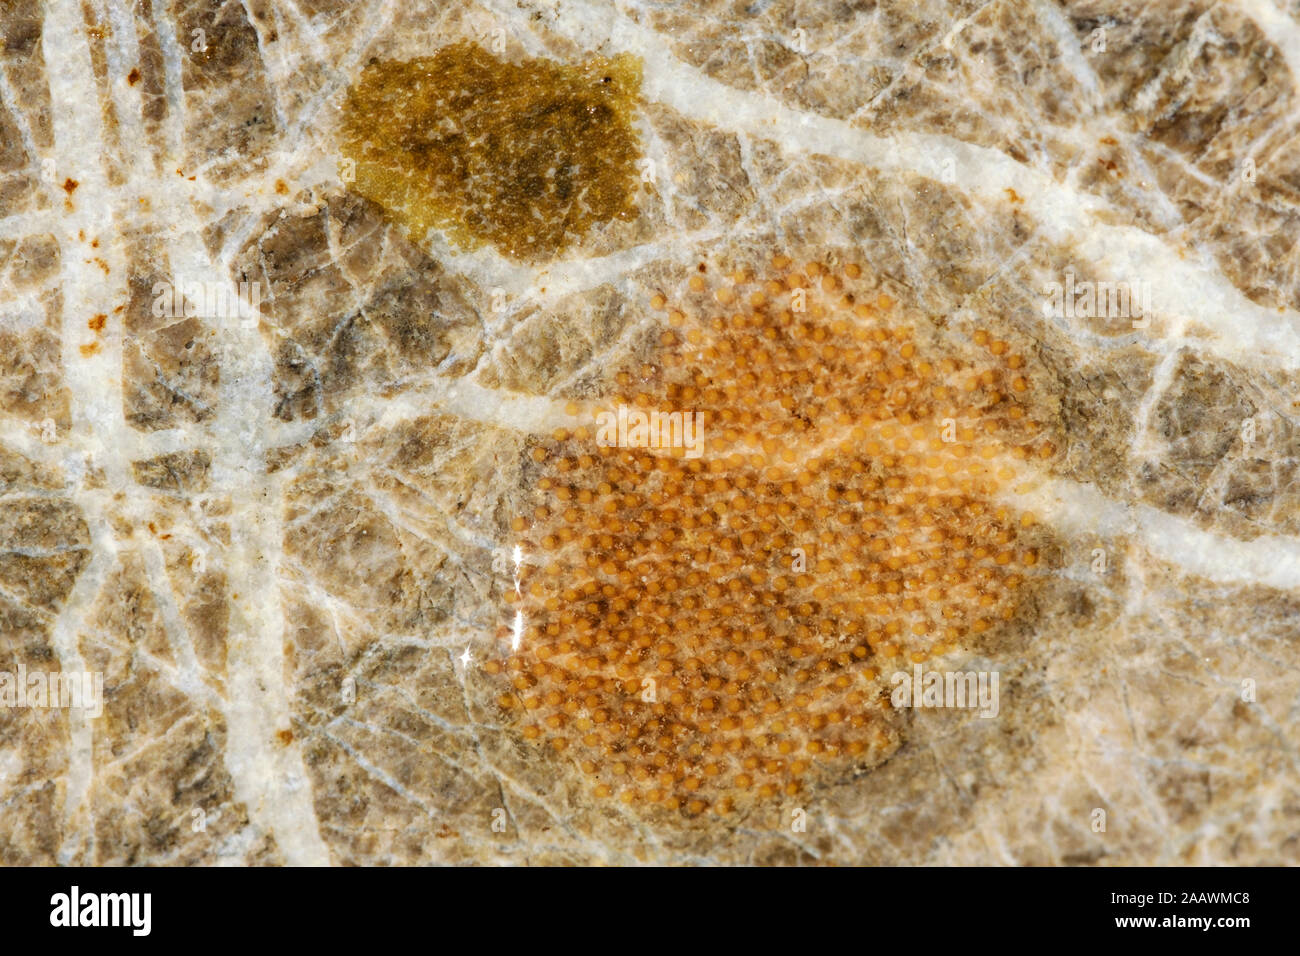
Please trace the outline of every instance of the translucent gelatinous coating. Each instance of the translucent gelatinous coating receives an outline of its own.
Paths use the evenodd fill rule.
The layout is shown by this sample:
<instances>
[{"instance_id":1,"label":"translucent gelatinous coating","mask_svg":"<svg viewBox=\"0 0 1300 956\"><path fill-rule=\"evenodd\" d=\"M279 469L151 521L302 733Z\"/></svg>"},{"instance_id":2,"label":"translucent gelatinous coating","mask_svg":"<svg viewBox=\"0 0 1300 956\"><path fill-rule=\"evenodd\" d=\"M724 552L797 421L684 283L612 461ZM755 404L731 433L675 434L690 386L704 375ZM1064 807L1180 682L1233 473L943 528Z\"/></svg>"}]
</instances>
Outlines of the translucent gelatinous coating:
<instances>
[{"instance_id":1,"label":"translucent gelatinous coating","mask_svg":"<svg viewBox=\"0 0 1300 956\"><path fill-rule=\"evenodd\" d=\"M738 809L747 800L797 794L810 771L872 765L897 742L888 715L890 674L962 647L1016 613L1017 597L1040 557L1032 541L1033 519L998 502L1026 460L1055 454L1036 418L1024 358L984 329L965 332L960 342L896 302L856 264L796 266L779 256L764 279L742 270L714 281L709 270L684 282L679 303L657 293L649 304L664 316L656 362L618 372L603 401L569 406L574 423L531 449L536 505L514 525L533 560L513 600L521 616L513 654L491 669L509 683L498 699L529 739L545 741L592 777L595 794L692 813ZM674 432L664 414L695 415ZM662 427L635 428L655 412ZM693 449L689 421L702 430Z\"/></svg>"}]
</instances>

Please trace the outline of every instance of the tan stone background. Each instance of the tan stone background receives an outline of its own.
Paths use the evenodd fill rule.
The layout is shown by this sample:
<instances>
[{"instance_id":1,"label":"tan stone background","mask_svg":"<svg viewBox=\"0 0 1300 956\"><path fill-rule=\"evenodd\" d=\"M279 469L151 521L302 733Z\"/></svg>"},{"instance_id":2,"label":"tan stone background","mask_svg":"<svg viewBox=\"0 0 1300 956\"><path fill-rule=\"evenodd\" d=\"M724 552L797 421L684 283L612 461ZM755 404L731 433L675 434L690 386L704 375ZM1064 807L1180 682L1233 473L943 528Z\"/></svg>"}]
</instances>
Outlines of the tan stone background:
<instances>
[{"instance_id":1,"label":"tan stone background","mask_svg":"<svg viewBox=\"0 0 1300 956\"><path fill-rule=\"evenodd\" d=\"M0 863L771 863L1189 864L1294 863L1300 858L1300 484L1299 7L1276 0L1120 2L519 2L13 0L0 11L0 670L102 671L105 714L95 721L66 710L0 709ZM1002 672L1000 717L941 710L899 714L899 747L879 766L826 779L799 799L808 829L794 833L788 799L729 820L627 814L591 797L572 765L525 744L497 709L483 663L495 655L510 580L511 520L526 497L525 452L570 396L594 392L610 368L643 354L660 320L646 302L702 259L761 259L783 249L853 251L931 318L940 337L982 325L1026 349L1061 453L1022 493L1051 534L1050 561L1018 615L963 665ZM504 58L636 54L645 68L638 130L657 175L633 219L594 229L553 262L521 263L430 236L414 242L338 175L343 93L371 58L416 58L462 38L499 47ZM1150 324L1044 318L1042 288L1070 269L1095 279L1137 277L1153 285ZM262 283L261 315L253 322L154 315L154 284L178 276Z\"/></svg>"}]
</instances>

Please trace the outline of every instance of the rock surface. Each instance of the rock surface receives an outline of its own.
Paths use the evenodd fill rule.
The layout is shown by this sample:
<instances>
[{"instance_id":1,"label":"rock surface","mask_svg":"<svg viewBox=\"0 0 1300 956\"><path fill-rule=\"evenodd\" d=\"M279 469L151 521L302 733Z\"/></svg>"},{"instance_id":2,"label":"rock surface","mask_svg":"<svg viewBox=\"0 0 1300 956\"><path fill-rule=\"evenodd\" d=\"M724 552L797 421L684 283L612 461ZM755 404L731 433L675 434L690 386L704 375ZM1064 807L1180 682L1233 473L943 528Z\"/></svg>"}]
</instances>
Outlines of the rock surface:
<instances>
[{"instance_id":1,"label":"rock surface","mask_svg":"<svg viewBox=\"0 0 1300 956\"><path fill-rule=\"evenodd\" d=\"M1300 854L1300 7L1277 0L1053 2L451 0L447 2L15 0L0 10L0 673L101 677L102 708L0 697L0 863L29 864L757 863L762 864L1297 864ZM598 410L638 404L704 413L705 451L607 447L596 440ZM426 63L456 43L502 73L414 99L349 95L385 64ZM997 710L899 705L893 677L919 668L998 676ZM404 139L370 141L356 109L379 101ZM464 168L465 185L431 220L411 214ZM602 110L607 63L630 126ZM518 243L528 194L544 224ZM451 208L468 226L420 233ZM511 77L559 79L512 94Z\"/></svg>"}]
</instances>

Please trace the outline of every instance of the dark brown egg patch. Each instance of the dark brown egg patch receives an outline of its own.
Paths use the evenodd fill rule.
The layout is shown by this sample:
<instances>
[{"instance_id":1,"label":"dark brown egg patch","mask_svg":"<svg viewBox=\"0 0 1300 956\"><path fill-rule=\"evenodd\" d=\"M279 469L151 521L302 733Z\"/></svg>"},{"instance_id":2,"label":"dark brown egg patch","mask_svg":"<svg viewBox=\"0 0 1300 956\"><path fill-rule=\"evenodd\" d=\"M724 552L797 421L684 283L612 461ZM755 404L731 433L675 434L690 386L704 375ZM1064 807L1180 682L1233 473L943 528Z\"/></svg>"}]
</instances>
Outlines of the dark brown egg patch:
<instances>
[{"instance_id":1,"label":"dark brown egg patch","mask_svg":"<svg viewBox=\"0 0 1300 956\"><path fill-rule=\"evenodd\" d=\"M582 237L594 224L634 215L640 145L633 121L641 80L641 63L631 56L595 57L573 66L537 58L513 62L497 59L476 44L462 42L443 48L433 56L402 62L376 62L367 67L347 98L342 153L356 164L353 189L387 209L419 241L431 227L441 229L465 249L489 243L504 255L524 261L550 257Z\"/></svg>"}]
</instances>

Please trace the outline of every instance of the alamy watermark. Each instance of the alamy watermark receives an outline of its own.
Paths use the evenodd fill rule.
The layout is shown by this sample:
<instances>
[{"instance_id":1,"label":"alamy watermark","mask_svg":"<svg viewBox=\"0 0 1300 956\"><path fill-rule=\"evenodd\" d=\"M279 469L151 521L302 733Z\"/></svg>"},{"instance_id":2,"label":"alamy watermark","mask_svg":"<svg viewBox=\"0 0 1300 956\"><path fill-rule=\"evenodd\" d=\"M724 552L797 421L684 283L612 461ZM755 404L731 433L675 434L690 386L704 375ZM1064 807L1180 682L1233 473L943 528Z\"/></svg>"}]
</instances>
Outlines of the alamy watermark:
<instances>
[{"instance_id":1,"label":"alamy watermark","mask_svg":"<svg viewBox=\"0 0 1300 956\"><path fill-rule=\"evenodd\" d=\"M82 709L87 718L94 719L102 715L104 678L102 672L63 672L49 673L38 671L28 672L23 664L19 664L16 672L0 671L0 708L23 708Z\"/></svg>"},{"instance_id":2,"label":"alamy watermark","mask_svg":"<svg viewBox=\"0 0 1300 956\"><path fill-rule=\"evenodd\" d=\"M1076 280L1074 269L1065 269L1064 282L1051 281L1042 288L1045 299L1041 310L1046 318L1081 318L1130 319L1134 328L1144 328L1148 325L1152 311L1152 285L1144 279L1109 281Z\"/></svg>"},{"instance_id":3,"label":"alamy watermark","mask_svg":"<svg viewBox=\"0 0 1300 956\"><path fill-rule=\"evenodd\" d=\"M999 671L924 671L920 664L914 664L912 672L899 671L890 676L894 689L891 694L891 702L895 708L978 708L978 715L983 718L995 718L1000 711L999 682Z\"/></svg>"},{"instance_id":4,"label":"alamy watermark","mask_svg":"<svg viewBox=\"0 0 1300 956\"><path fill-rule=\"evenodd\" d=\"M601 412L596 416L597 426L596 441L604 447L639 448L683 448L687 458L700 458L704 448L703 423L698 413L689 411L662 412L657 410L645 410L619 405L616 410Z\"/></svg>"},{"instance_id":5,"label":"alamy watermark","mask_svg":"<svg viewBox=\"0 0 1300 956\"><path fill-rule=\"evenodd\" d=\"M262 299L261 284L255 281L232 282L217 280L188 279L182 276L175 276L173 281L158 281L152 287L153 296L152 313L155 317L222 319L241 318L246 326L256 325Z\"/></svg>"},{"instance_id":6,"label":"alamy watermark","mask_svg":"<svg viewBox=\"0 0 1300 956\"><path fill-rule=\"evenodd\" d=\"M50 897L51 910L49 921L52 927L123 927L131 929L133 935L139 937L148 936L151 931L151 892L114 893L83 893L78 885L72 885L68 893L57 893Z\"/></svg>"}]
</instances>

